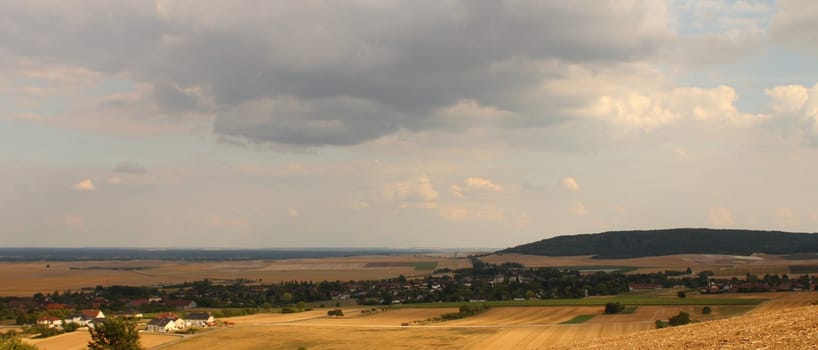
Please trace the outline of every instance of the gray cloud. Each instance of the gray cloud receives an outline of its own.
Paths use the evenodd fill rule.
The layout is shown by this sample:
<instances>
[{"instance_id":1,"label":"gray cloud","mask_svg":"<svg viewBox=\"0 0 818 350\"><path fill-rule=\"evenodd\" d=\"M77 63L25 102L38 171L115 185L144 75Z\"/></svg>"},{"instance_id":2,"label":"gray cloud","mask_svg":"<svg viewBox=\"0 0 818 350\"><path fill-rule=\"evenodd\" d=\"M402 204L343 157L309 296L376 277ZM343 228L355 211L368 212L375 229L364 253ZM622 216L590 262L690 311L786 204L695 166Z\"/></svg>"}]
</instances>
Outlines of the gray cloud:
<instances>
[{"instance_id":1,"label":"gray cloud","mask_svg":"<svg viewBox=\"0 0 818 350\"><path fill-rule=\"evenodd\" d=\"M64 6L31 2L10 2L0 5L0 20L11 28L0 39L0 45L19 57L42 62L57 61L111 74L123 74L139 83L153 85L156 103L169 111L207 108L216 115L214 132L255 141L299 145L344 145L361 143L403 129L442 128L434 119L434 111L469 98L540 122L556 121L557 113L542 110L542 105L529 106L510 96L529 91L548 79L562 76L567 64L607 65L638 60L655 55L670 37L665 25L664 4L648 1L626 4L616 1L605 2L427 1L408 1L384 3L350 2L313 3L288 1L207 3L182 1L169 3L88 1ZM198 87L214 105L207 105L184 91ZM298 101L299 108L280 106L284 100ZM556 99L541 95L536 100Z\"/></svg>"},{"instance_id":2,"label":"gray cloud","mask_svg":"<svg viewBox=\"0 0 818 350\"><path fill-rule=\"evenodd\" d=\"M812 52L818 54L818 34L815 30L816 19L818 19L818 3L814 1L804 0L781 0L776 2L776 12L771 21L770 26L772 39L777 43Z\"/></svg>"},{"instance_id":3,"label":"gray cloud","mask_svg":"<svg viewBox=\"0 0 818 350\"><path fill-rule=\"evenodd\" d=\"M137 162L129 161L127 162L121 162L117 164L113 171L117 173L121 173L140 174L147 173L147 168Z\"/></svg>"}]
</instances>

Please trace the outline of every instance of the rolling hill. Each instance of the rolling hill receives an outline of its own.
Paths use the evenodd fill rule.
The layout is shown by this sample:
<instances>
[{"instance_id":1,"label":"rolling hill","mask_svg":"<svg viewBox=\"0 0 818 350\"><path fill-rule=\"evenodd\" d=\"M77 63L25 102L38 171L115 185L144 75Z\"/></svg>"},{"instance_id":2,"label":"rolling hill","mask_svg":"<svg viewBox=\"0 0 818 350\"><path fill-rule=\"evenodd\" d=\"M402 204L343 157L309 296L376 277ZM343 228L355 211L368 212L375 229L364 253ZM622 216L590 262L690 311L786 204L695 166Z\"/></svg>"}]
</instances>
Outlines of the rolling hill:
<instances>
[{"instance_id":1,"label":"rolling hill","mask_svg":"<svg viewBox=\"0 0 818 350\"><path fill-rule=\"evenodd\" d=\"M568 256L591 255L597 258L627 258L681 254L714 254L749 255L753 253L786 254L813 253L818 252L818 234L752 230L685 228L672 229L624 231L612 231L602 233L558 236L502 250L497 253L514 253L551 256Z\"/></svg>"}]
</instances>

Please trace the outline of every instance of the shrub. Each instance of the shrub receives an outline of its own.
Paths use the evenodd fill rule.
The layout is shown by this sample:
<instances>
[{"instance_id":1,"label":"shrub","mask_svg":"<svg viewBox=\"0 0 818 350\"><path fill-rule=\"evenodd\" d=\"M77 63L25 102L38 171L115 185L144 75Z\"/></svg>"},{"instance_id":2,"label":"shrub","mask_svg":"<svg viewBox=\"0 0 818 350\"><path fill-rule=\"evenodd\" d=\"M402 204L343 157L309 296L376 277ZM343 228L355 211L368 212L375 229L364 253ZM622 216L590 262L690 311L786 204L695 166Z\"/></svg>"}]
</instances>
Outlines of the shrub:
<instances>
[{"instance_id":1,"label":"shrub","mask_svg":"<svg viewBox=\"0 0 818 350\"><path fill-rule=\"evenodd\" d=\"M702 314L710 314L712 311L711 307L707 306L704 306L702 310Z\"/></svg>"},{"instance_id":2,"label":"shrub","mask_svg":"<svg viewBox=\"0 0 818 350\"><path fill-rule=\"evenodd\" d=\"M682 291L678 291L680 292L677 292L677 296L680 298L686 298L686 292Z\"/></svg>"},{"instance_id":3,"label":"shrub","mask_svg":"<svg viewBox=\"0 0 818 350\"><path fill-rule=\"evenodd\" d=\"M669 319L669 324L672 326L677 326L682 325L689 324L691 321L689 313L685 312L680 312L678 315L674 316Z\"/></svg>"},{"instance_id":4,"label":"shrub","mask_svg":"<svg viewBox=\"0 0 818 350\"><path fill-rule=\"evenodd\" d=\"M625 309L624 305L618 302L610 302L605 304L605 313L608 314L616 314L621 312Z\"/></svg>"},{"instance_id":5,"label":"shrub","mask_svg":"<svg viewBox=\"0 0 818 350\"><path fill-rule=\"evenodd\" d=\"M341 309L334 309L332 310L328 310L327 313L328 316L336 316L341 317L345 315Z\"/></svg>"},{"instance_id":6,"label":"shrub","mask_svg":"<svg viewBox=\"0 0 818 350\"><path fill-rule=\"evenodd\" d=\"M656 320L655 323L656 328L659 329L667 327L667 323L661 320Z\"/></svg>"}]
</instances>

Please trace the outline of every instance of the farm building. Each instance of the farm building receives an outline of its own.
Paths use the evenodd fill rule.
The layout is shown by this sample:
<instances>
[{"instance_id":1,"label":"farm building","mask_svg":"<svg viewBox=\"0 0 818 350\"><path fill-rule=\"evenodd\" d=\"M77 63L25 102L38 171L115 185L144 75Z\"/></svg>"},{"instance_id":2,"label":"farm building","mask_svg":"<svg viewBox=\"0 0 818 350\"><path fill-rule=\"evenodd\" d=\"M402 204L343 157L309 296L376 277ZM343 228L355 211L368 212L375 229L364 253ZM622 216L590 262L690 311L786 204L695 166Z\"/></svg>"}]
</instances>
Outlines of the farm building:
<instances>
[{"instance_id":1,"label":"farm building","mask_svg":"<svg viewBox=\"0 0 818 350\"><path fill-rule=\"evenodd\" d=\"M199 327L203 328L209 326L213 324L215 320L213 316L208 312L196 312L188 314L185 318L185 322L186 326L191 327Z\"/></svg>"},{"instance_id":2,"label":"farm building","mask_svg":"<svg viewBox=\"0 0 818 350\"><path fill-rule=\"evenodd\" d=\"M184 320L175 318L153 318L147 325L147 331L152 332L163 333L167 333L172 332L177 330L181 330L185 328L185 324Z\"/></svg>"},{"instance_id":3,"label":"farm building","mask_svg":"<svg viewBox=\"0 0 818 350\"><path fill-rule=\"evenodd\" d=\"M43 316L38 319L37 322L38 325L43 325L49 327L61 327L62 323L63 320L57 317L51 316Z\"/></svg>"}]
</instances>

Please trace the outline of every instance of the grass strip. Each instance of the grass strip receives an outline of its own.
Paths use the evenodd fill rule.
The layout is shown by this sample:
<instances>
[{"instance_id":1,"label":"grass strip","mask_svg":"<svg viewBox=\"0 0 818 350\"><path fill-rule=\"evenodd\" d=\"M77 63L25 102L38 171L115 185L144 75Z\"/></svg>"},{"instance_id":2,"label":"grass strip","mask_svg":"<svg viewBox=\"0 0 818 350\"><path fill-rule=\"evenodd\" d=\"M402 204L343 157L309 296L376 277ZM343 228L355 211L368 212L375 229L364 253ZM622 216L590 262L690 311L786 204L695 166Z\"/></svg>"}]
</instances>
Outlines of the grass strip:
<instances>
[{"instance_id":1,"label":"grass strip","mask_svg":"<svg viewBox=\"0 0 818 350\"><path fill-rule=\"evenodd\" d=\"M583 323L593 318L595 316L593 315L578 315L571 319L560 323L558 324L578 324Z\"/></svg>"}]
</instances>

